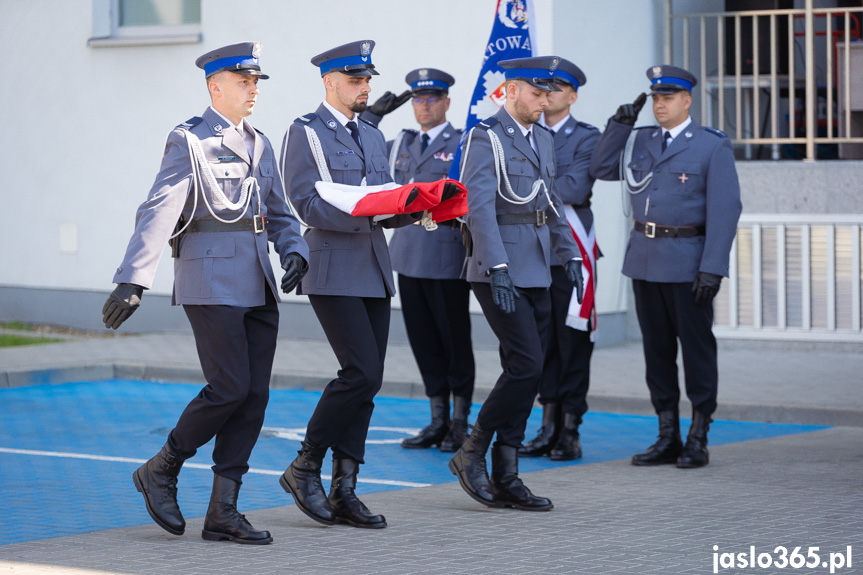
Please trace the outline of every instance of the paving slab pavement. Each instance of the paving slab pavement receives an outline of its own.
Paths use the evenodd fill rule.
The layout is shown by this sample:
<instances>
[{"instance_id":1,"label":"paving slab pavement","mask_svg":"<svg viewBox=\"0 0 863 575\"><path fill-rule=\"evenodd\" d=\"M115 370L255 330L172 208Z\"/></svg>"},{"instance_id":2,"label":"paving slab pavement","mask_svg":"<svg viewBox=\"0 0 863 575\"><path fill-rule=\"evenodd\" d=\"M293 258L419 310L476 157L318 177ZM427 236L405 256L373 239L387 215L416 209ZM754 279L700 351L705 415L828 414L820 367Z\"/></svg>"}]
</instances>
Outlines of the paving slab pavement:
<instances>
[{"instance_id":1,"label":"paving slab pavement","mask_svg":"<svg viewBox=\"0 0 863 575\"><path fill-rule=\"evenodd\" d=\"M554 495L555 509L547 514L485 508L467 497L456 483L373 494L363 497L370 508L386 515L390 526L382 531L318 526L292 505L246 513L253 525L271 530L275 543L260 547L207 542L198 537L202 518L190 519L185 537L173 537L152 524L0 547L0 573L127 574L301 573L408 574L472 574L671 573L846 574L863 572L859 556L863 547L863 429L843 427L714 447L710 466L699 470L680 470L670 466L638 469L624 460L562 468L524 474L524 481L538 494ZM782 545L787 559L796 550L814 564L809 552L818 554L818 564L810 568L776 568L783 556ZM749 557L751 546L764 567L725 569L729 553ZM851 566L844 565L850 547Z\"/></svg>"},{"instance_id":2,"label":"paving slab pavement","mask_svg":"<svg viewBox=\"0 0 863 575\"><path fill-rule=\"evenodd\" d=\"M705 469L635 468L625 459L524 473L525 482L538 494L553 496L556 510L544 514L485 508L469 499L455 483L364 495L368 507L385 514L391 527L380 531L317 526L291 505L248 512L251 522L274 533L274 545L255 547L205 542L198 535L203 519L191 518L185 537L173 537L152 524L0 546L0 573L126 574L187 573L375 573L399 575L415 573L778 573L862 573L863 533L863 358L858 352L786 350L720 344L720 405L716 418L831 425L830 429L711 447L711 464ZM136 336L76 339L48 345L0 349L0 387L120 377L172 381L199 381L201 377L191 334L149 334ZM595 349L592 367L591 410L625 413L652 413L644 384L640 343ZM273 386L318 389L331 379L338 366L326 342L284 338L278 344ZM422 397L418 373L407 346L390 346L383 395ZM496 350L477 350L477 401L484 399L500 372ZM796 546L812 567L781 568L782 546L791 558ZM771 566L740 566L738 562L751 556ZM0 516L0 529L16 528Z\"/></svg>"}]
</instances>

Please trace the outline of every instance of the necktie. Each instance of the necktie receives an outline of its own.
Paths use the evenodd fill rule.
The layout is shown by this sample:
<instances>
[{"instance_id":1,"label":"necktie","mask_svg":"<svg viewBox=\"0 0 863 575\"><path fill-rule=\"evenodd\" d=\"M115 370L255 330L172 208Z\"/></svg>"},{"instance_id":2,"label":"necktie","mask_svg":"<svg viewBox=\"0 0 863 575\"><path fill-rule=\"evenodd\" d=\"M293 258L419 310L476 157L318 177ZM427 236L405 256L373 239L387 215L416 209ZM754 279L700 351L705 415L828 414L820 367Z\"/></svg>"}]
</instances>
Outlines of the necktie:
<instances>
[{"instance_id":1,"label":"necktie","mask_svg":"<svg viewBox=\"0 0 863 575\"><path fill-rule=\"evenodd\" d=\"M672 140L673 139L671 136L670 132L666 131L665 133L664 131L664 136L662 144L662 151L664 152Z\"/></svg>"},{"instance_id":2,"label":"necktie","mask_svg":"<svg viewBox=\"0 0 863 575\"><path fill-rule=\"evenodd\" d=\"M421 154L425 151L428 146L429 142L429 136L427 133L423 133L421 137Z\"/></svg>"},{"instance_id":3,"label":"necktie","mask_svg":"<svg viewBox=\"0 0 863 575\"><path fill-rule=\"evenodd\" d=\"M352 137L356 143L359 148L362 149L360 140L358 127L356 121L349 121L346 125Z\"/></svg>"},{"instance_id":4,"label":"necktie","mask_svg":"<svg viewBox=\"0 0 863 575\"><path fill-rule=\"evenodd\" d=\"M537 150L531 137L532 132L528 131L525 136L528 143L531 147L534 152L537 153Z\"/></svg>"}]
</instances>

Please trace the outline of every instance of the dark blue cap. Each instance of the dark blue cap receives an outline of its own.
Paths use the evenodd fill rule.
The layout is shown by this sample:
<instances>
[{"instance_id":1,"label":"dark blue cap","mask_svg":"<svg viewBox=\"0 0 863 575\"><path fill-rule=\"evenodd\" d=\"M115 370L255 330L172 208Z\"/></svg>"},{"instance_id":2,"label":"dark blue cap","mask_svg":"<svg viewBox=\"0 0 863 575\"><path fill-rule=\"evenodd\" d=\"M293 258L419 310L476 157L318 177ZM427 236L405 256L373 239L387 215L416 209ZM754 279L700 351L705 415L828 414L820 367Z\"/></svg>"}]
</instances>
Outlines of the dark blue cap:
<instances>
[{"instance_id":1,"label":"dark blue cap","mask_svg":"<svg viewBox=\"0 0 863 575\"><path fill-rule=\"evenodd\" d=\"M220 71L229 71L243 75L252 75L267 80L269 76L261 72L259 61L262 44L258 42L242 42L216 49L198 58L195 62L196 66L204 70L206 78Z\"/></svg>"},{"instance_id":2,"label":"dark blue cap","mask_svg":"<svg viewBox=\"0 0 863 575\"><path fill-rule=\"evenodd\" d=\"M557 68L553 74L554 79L556 83L564 83L570 85L576 90L587 82L587 78L580 68L573 63L565 59L561 58Z\"/></svg>"},{"instance_id":3,"label":"dark blue cap","mask_svg":"<svg viewBox=\"0 0 863 575\"><path fill-rule=\"evenodd\" d=\"M651 81L651 89L652 93L668 94L685 90L691 92L693 87L697 85L697 78L687 70L679 67L668 65L657 65L647 69L646 74Z\"/></svg>"},{"instance_id":4,"label":"dark blue cap","mask_svg":"<svg viewBox=\"0 0 863 575\"><path fill-rule=\"evenodd\" d=\"M546 91L562 91L554 82L554 74L561 61L560 57L552 56L545 56L541 57L530 57L507 60L499 62L498 65L505 70L505 80L521 80L539 89Z\"/></svg>"},{"instance_id":5,"label":"dark blue cap","mask_svg":"<svg viewBox=\"0 0 863 575\"><path fill-rule=\"evenodd\" d=\"M448 93L449 87L455 83L455 79L449 74L440 70L432 68L422 68L411 71L406 75L405 80L411 87L411 92L415 95L425 93Z\"/></svg>"},{"instance_id":6,"label":"dark blue cap","mask_svg":"<svg viewBox=\"0 0 863 575\"><path fill-rule=\"evenodd\" d=\"M322 76L332 72L339 72L353 76L364 76L379 75L372 62L371 54L376 42L369 40L360 40L331 49L316 56L311 59L312 64L319 67Z\"/></svg>"}]
</instances>

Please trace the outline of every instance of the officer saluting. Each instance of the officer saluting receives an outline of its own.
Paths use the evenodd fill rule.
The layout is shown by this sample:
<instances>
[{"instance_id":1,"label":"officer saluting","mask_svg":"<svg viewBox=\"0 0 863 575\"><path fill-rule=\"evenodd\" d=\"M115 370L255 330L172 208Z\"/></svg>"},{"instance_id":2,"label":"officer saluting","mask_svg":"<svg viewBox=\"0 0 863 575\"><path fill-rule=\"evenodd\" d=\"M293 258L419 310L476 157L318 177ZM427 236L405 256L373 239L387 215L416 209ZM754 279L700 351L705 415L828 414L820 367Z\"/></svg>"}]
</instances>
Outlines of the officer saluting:
<instances>
[{"instance_id":1,"label":"officer saluting","mask_svg":"<svg viewBox=\"0 0 863 575\"><path fill-rule=\"evenodd\" d=\"M403 440L401 445L406 448L427 448L437 444L443 452L455 452L465 442L474 385L475 365L472 351L469 306L470 285L460 278L465 256L459 221L449 220L430 230L420 224L395 229L389 244L393 267L398 273L398 284L406 330L431 405L431 423L414 436ZM447 178L462 134L445 119L450 103L448 93L455 80L449 73L432 68L419 68L408 73L405 80L410 86L411 103L421 130L404 129L388 144L391 175L396 183L429 182ZM385 94L365 115L388 98ZM450 420L450 394L452 398L452 420Z\"/></svg>"},{"instance_id":2,"label":"officer saluting","mask_svg":"<svg viewBox=\"0 0 863 575\"><path fill-rule=\"evenodd\" d=\"M102 309L105 326L116 329L137 309L144 289L150 289L161 254L176 225L181 231L173 236L175 276L172 303L183 306L193 331L207 385L187 406L161 451L133 474L134 485L143 494L148 512L157 524L174 535L182 535L186 525L177 503L177 477L184 461L215 436L213 490L202 533L203 539L265 545L273 540L268 531L256 531L235 508L242 477L248 470L248 460L262 427L278 330L277 286L268 255L268 240L273 243L285 272L280 288L288 294L296 285L307 266L308 248L301 237L299 223L288 211L271 143L244 118L252 113L258 92L258 79L268 79L259 66L260 42L241 42L209 52L195 62L205 72L212 105L199 117L195 117L174 129L168 136L160 171L146 201L138 208L134 232L113 281L118 285Z\"/></svg>"},{"instance_id":3,"label":"officer saluting","mask_svg":"<svg viewBox=\"0 0 863 575\"><path fill-rule=\"evenodd\" d=\"M311 63L319 68L327 96L316 112L297 118L284 138L281 167L287 192L299 215L308 227L304 235L310 247L309 271L297 291L307 295L341 367L337 376L326 387L311 418L299 454L279 480L283 488L292 494L298 507L311 518L328 526L336 522L364 528L386 528L385 517L370 512L354 493L359 465L364 462L365 443L376 394L381 387L390 320L390 300L395 291L388 249L382 227L396 227L412 223L418 219L410 215L400 215L377 222L374 217L352 216L326 202L317 192L314 184L319 181L358 186L377 186L391 181L384 137L378 129L357 117L367 106L371 75L377 75L371 56L375 42L364 40L343 45L313 57ZM333 475L329 499L323 490L320 474L323 457L329 448L333 453Z\"/></svg>"},{"instance_id":4,"label":"officer saluting","mask_svg":"<svg viewBox=\"0 0 863 575\"><path fill-rule=\"evenodd\" d=\"M473 432L448 465L468 495L484 505L538 511L552 510L551 500L533 495L518 476L518 452L543 369L544 348L551 324L550 267L556 260L563 264L570 282L581 292L581 259L555 190L555 160L552 138L546 129L534 127L548 103L548 91L560 90L552 80L560 59L552 56L515 59L499 62L505 73L506 104L497 113L472 129L463 147L462 180L468 190L469 211L465 218L473 242L465 264L466 276L499 343L503 371L480 411ZM492 478L488 477L485 455L495 432L498 438L492 450Z\"/></svg>"},{"instance_id":5,"label":"officer saluting","mask_svg":"<svg viewBox=\"0 0 863 575\"><path fill-rule=\"evenodd\" d=\"M622 165L635 219L622 271L632 280L637 312L643 338L647 383L659 420L659 440L646 451L633 457L633 465L675 464L682 469L708 465L707 434L716 403L718 380L716 340L712 332L713 314L712 301L729 269L729 254L742 208L738 181L731 144L723 132L700 126L688 115L697 78L685 69L665 65L650 67L646 73L651 82L653 110L659 125L632 130L646 97L642 93L633 104L623 104L609 121L592 159L590 174L599 179L619 179L619 153L627 146ZM686 391L693 407L691 427L684 447L681 440L678 409L679 397L677 354L679 340L683 355Z\"/></svg>"}]
</instances>

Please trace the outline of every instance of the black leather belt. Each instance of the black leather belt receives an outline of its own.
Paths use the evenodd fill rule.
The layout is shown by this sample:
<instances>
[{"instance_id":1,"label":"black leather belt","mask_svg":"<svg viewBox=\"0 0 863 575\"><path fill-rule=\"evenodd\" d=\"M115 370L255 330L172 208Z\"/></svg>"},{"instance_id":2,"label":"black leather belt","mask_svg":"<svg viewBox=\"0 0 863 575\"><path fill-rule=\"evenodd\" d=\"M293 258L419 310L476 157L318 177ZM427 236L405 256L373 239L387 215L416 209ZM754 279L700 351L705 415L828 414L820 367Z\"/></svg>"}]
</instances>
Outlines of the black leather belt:
<instances>
[{"instance_id":1,"label":"black leather belt","mask_svg":"<svg viewBox=\"0 0 863 575\"><path fill-rule=\"evenodd\" d=\"M204 233L227 232L247 232L252 231L258 234L266 230L264 215L257 215L250 219L242 219L234 223L226 223L216 220L193 220L183 233Z\"/></svg>"},{"instance_id":2,"label":"black leather belt","mask_svg":"<svg viewBox=\"0 0 863 575\"><path fill-rule=\"evenodd\" d=\"M636 232L643 233L649 238L661 237L672 238L686 238L700 236L705 234L705 226L668 226L658 225L651 222L643 223L639 221L635 221L634 228Z\"/></svg>"},{"instance_id":3,"label":"black leather belt","mask_svg":"<svg viewBox=\"0 0 863 575\"><path fill-rule=\"evenodd\" d=\"M538 227L546 224L546 211L537 211L525 214L503 214L497 216L497 223L500 225L506 225L529 224L534 225Z\"/></svg>"}]
</instances>

